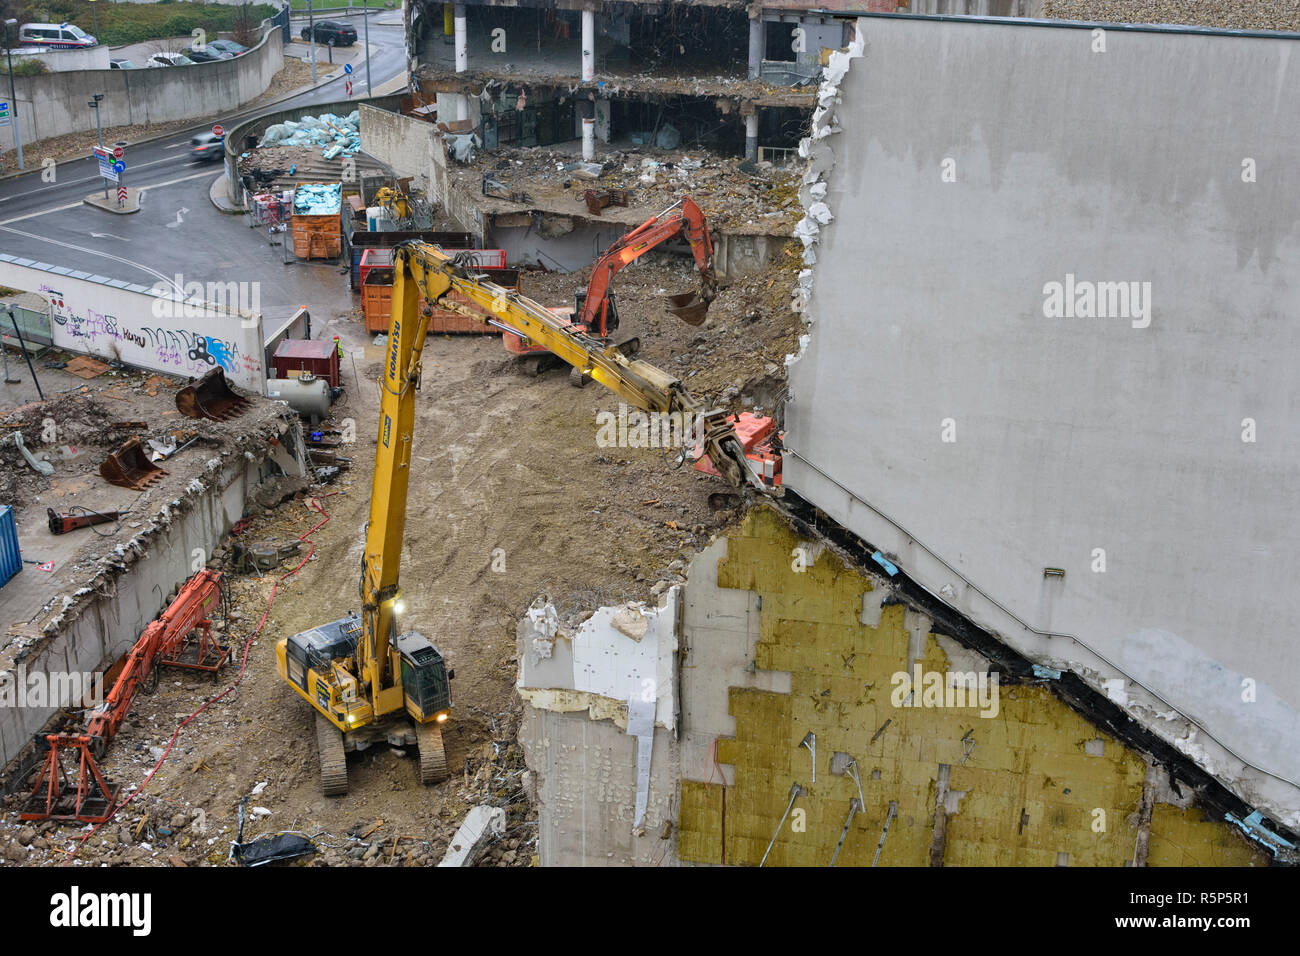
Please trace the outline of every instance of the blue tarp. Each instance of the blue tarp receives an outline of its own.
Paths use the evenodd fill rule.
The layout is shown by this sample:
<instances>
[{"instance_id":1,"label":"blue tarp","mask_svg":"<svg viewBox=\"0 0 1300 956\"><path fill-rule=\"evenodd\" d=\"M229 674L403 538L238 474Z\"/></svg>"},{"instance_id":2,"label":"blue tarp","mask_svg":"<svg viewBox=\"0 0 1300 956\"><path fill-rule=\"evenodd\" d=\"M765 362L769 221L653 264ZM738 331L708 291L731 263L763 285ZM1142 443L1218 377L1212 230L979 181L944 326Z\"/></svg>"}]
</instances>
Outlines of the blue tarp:
<instances>
[{"instance_id":1,"label":"blue tarp","mask_svg":"<svg viewBox=\"0 0 1300 956\"><path fill-rule=\"evenodd\" d=\"M341 183L311 183L299 185L295 190L293 204L293 214L298 215L338 215L341 211Z\"/></svg>"}]
</instances>

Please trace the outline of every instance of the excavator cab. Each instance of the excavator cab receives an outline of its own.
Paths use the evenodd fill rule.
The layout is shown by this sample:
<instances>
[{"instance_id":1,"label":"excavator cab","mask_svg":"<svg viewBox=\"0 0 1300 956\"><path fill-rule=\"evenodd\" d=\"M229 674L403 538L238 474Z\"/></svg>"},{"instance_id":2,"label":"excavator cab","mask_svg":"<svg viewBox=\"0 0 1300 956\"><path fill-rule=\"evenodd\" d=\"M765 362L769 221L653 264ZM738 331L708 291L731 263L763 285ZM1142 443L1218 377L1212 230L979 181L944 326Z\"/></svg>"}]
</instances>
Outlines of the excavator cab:
<instances>
[{"instance_id":1,"label":"excavator cab","mask_svg":"<svg viewBox=\"0 0 1300 956\"><path fill-rule=\"evenodd\" d=\"M605 297L606 312L602 329L599 312L594 317L594 327L586 330L591 334L606 338L610 337L617 329L619 325L619 318L615 293L610 292ZM572 318L576 322L582 314L587 294L586 290L581 290L575 293L575 310Z\"/></svg>"},{"instance_id":2,"label":"excavator cab","mask_svg":"<svg viewBox=\"0 0 1300 956\"><path fill-rule=\"evenodd\" d=\"M402 684L407 712L421 723L434 718L440 723L445 721L452 705L449 680L455 676L446 666L444 658L435 646L418 632L410 631L398 636L395 643L400 656Z\"/></svg>"}]
</instances>

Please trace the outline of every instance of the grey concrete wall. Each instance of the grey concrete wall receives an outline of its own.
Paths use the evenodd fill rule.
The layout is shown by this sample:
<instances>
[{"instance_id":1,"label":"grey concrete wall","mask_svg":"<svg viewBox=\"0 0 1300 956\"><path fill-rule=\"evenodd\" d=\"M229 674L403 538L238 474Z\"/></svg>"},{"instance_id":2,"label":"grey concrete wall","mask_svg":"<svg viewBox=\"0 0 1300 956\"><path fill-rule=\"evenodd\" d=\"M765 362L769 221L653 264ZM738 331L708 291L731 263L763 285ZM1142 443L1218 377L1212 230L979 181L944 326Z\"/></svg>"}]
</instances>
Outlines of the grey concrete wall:
<instances>
[{"instance_id":1,"label":"grey concrete wall","mask_svg":"<svg viewBox=\"0 0 1300 956\"><path fill-rule=\"evenodd\" d=\"M814 168L830 168L826 201L835 218L814 246L809 344L792 367L785 472L787 484L882 550L918 581L1037 661L1075 670L1253 802L1293 825L1300 821L1300 658L1294 636L1300 617L1300 504L1297 314L1300 290L1291 265L1300 257L1299 127L1292 114L1300 93L1297 40L1110 30L1102 53L1089 29L865 17L864 46L821 124L843 129L814 144ZM1077 280L1151 283L1150 324L1126 316L1059 318L1045 315L1047 283ZM1257 441L1243 441L1244 419L1256 422Z\"/></svg>"},{"instance_id":2,"label":"grey concrete wall","mask_svg":"<svg viewBox=\"0 0 1300 956\"><path fill-rule=\"evenodd\" d=\"M434 148L442 149L433 123L363 104L359 107L361 144L365 152L392 168L398 177L414 176L414 185L430 195Z\"/></svg>"},{"instance_id":3,"label":"grey concrete wall","mask_svg":"<svg viewBox=\"0 0 1300 956\"><path fill-rule=\"evenodd\" d=\"M75 70L108 70L111 58L110 49L102 45L86 49L48 50L44 52L24 53L20 56L17 48L14 52L15 66L23 60L34 60L44 63L48 70L56 72Z\"/></svg>"},{"instance_id":4,"label":"grey concrete wall","mask_svg":"<svg viewBox=\"0 0 1300 956\"><path fill-rule=\"evenodd\" d=\"M95 128L95 114L86 105L92 92L106 95L99 108L103 127L167 122L189 118L200 119L231 110L261 95L284 64L280 32L271 30L255 48L237 59L179 67L126 70L76 70L14 79L24 145L49 137ZM0 142L12 147L12 130L0 131Z\"/></svg>"},{"instance_id":5,"label":"grey concrete wall","mask_svg":"<svg viewBox=\"0 0 1300 956\"><path fill-rule=\"evenodd\" d=\"M233 384L263 394L266 375L261 311L237 309L241 295L248 304L261 290L236 283L218 288L216 283L204 287L204 292L229 296L226 303L209 303L192 288L186 301L184 287L177 291L175 277L160 276L152 288L135 285L119 288L121 281L85 272L70 273L65 269L0 253L0 284L45 296L51 303L52 334L54 346L172 375L196 377L219 365ZM190 358L190 351L199 345L199 337L211 361Z\"/></svg>"}]
</instances>

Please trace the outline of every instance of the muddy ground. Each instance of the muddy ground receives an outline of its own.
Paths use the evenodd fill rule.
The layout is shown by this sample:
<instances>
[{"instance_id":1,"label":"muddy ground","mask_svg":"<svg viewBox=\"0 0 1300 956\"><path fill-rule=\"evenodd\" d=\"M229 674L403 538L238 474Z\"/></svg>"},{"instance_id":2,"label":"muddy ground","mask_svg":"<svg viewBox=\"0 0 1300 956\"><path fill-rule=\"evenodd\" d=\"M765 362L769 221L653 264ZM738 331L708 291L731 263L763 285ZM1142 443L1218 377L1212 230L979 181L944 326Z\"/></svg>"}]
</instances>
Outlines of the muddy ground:
<instances>
[{"instance_id":1,"label":"muddy ground","mask_svg":"<svg viewBox=\"0 0 1300 956\"><path fill-rule=\"evenodd\" d=\"M564 369L529 378L503 349L499 336L430 336L425 352L402 568L407 622L438 644L455 670L453 715L445 734L451 780L428 789L419 785L414 757L383 746L349 757L350 793L328 800L320 794L311 707L279 681L274 664L274 641L354 610L377 422L380 349L365 336L356 311L345 311L321 335L340 335L351 354L343 365L347 394L335 405L333 425L356 424L356 442L339 449L353 464L335 484L312 489L330 520L309 537L316 550L298 574L282 581L262 631L252 638L276 580L308 555L306 545L274 572L229 575L233 610L227 633L249 652L241 684L187 725L146 791L82 847L74 858L89 863L221 865L227 857L241 799L249 796L245 839L287 829L311 834L321 848L316 864L425 865L440 859L466 810L479 802L508 808L508 830L481 863L527 865L536 853L536 829L517 743L515 624L532 600L546 592L572 621L606 603L652 599L713 536L739 517L739 508L713 510L708 496L726 487L688 467L673 471L657 450L598 446L597 413L618 410L618 398L596 384L573 388ZM623 321L618 337L640 335L642 357L685 378L693 392L737 410L761 405L770 414L784 383L784 356L796 349L799 322L787 306L799 260L792 252L764 273L724 288L703 327L691 328L664 314L657 296L693 286L689 260L649 256L616 279ZM234 681L233 669L216 685L167 672L155 696L141 698L104 762L110 778L139 785L181 720ZM83 832L70 827L20 827L10 804L0 827L0 852L14 862L58 863ZM253 517L241 540L293 542L323 519L305 494ZM585 275L526 275L523 291L550 306L570 302Z\"/></svg>"}]
</instances>

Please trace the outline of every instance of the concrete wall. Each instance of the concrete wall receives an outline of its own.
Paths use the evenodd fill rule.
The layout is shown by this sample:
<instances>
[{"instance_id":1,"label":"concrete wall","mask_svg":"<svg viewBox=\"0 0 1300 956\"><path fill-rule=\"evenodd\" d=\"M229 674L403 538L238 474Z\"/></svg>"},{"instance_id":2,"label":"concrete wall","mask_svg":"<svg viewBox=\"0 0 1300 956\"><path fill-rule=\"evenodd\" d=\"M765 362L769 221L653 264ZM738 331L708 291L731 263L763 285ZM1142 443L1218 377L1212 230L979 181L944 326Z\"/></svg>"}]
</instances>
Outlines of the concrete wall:
<instances>
[{"instance_id":1,"label":"concrete wall","mask_svg":"<svg viewBox=\"0 0 1300 956\"><path fill-rule=\"evenodd\" d=\"M100 45L89 49L48 50L44 52L23 53L20 58L18 47L14 52L15 66L23 60L34 60L44 63L49 71L59 72L77 70L110 70L111 51L108 47Z\"/></svg>"},{"instance_id":2,"label":"concrete wall","mask_svg":"<svg viewBox=\"0 0 1300 956\"><path fill-rule=\"evenodd\" d=\"M0 253L0 285L42 294L51 303L51 329L55 346L172 375L197 376L219 365L232 383L263 395L265 371L261 312L236 312L201 300L163 294L144 287ZM170 277L161 277L160 284L171 285ZM227 301L238 300L238 291Z\"/></svg>"},{"instance_id":3,"label":"concrete wall","mask_svg":"<svg viewBox=\"0 0 1300 956\"><path fill-rule=\"evenodd\" d=\"M363 104L359 107L361 144L365 152L392 168L398 177L414 176L413 186L430 194L434 149L441 149L435 124Z\"/></svg>"},{"instance_id":4,"label":"concrete wall","mask_svg":"<svg viewBox=\"0 0 1300 956\"><path fill-rule=\"evenodd\" d=\"M535 776L539 821L539 855L544 865L575 866L661 865L676 856L674 821L679 771L676 719L677 616L681 590L672 588L659 607L602 608L573 632L560 626L553 607L536 608L518 625L519 693L525 703L520 735L528 766ZM618 630L631 624L631 634Z\"/></svg>"},{"instance_id":5,"label":"concrete wall","mask_svg":"<svg viewBox=\"0 0 1300 956\"><path fill-rule=\"evenodd\" d=\"M246 501L263 478L280 473L280 467L268 460L271 445L247 447L251 460L237 455L225 461L216 458L206 475L135 537L138 547L124 549L129 568L123 573L104 571L104 581L87 582L87 589L68 596L65 614L48 626L42 643L20 662L29 674L40 672L86 673L103 668L127 651L164 606L165 597L194 573L191 563L195 548L210 555L245 511ZM55 707L0 707L0 768L9 763L53 714ZM300 470L305 467L301 429L295 416L281 420L281 442L293 451Z\"/></svg>"},{"instance_id":6,"label":"concrete wall","mask_svg":"<svg viewBox=\"0 0 1300 956\"><path fill-rule=\"evenodd\" d=\"M997 673L990 661L933 629L930 620L900 604L887 583L856 570L818 540L803 539L773 509L761 508L691 562L682 628L681 694L682 774L677 847L683 863L757 866L771 850L766 865L827 866L849 867L878 865L883 866L1114 866L1263 865L1269 856L1230 825L1192 805L1188 787L1176 793L1160 771L1056 698L1041 680L1007 687L986 680L984 697L948 695L958 676ZM905 692L918 667L924 676L922 688L909 697ZM790 807L792 785L804 788ZM861 800L861 809L850 817L850 802ZM815 750L800 744L813 733ZM927 689L938 679L940 694Z\"/></svg>"},{"instance_id":7,"label":"concrete wall","mask_svg":"<svg viewBox=\"0 0 1300 956\"><path fill-rule=\"evenodd\" d=\"M1300 198L1294 166L1300 131L1288 113L1300 94L1297 41L1113 29L1101 53L1090 30L1064 26L863 18L864 50L815 119L810 176L826 175L825 207L800 225L812 258L809 345L790 370L786 483L875 546L921 584L1036 662L1076 671L1251 802L1293 826L1300 822L1300 659L1293 636L1300 617L1300 562L1292 543L1300 536L1300 424L1293 370L1300 361L1295 325L1300 286L1288 264L1300 257ZM1050 317L1049 283L1149 282L1150 316Z\"/></svg>"},{"instance_id":8,"label":"concrete wall","mask_svg":"<svg viewBox=\"0 0 1300 956\"><path fill-rule=\"evenodd\" d=\"M197 120L229 111L261 95L284 64L280 31L273 30L254 48L237 59L179 67L126 70L77 70L15 79L22 138L25 145L50 137L95 128L95 113L85 105L93 92L106 94L99 107L103 127L157 123L193 118ZM13 145L12 130L0 131L0 140L7 148Z\"/></svg>"}]
</instances>

